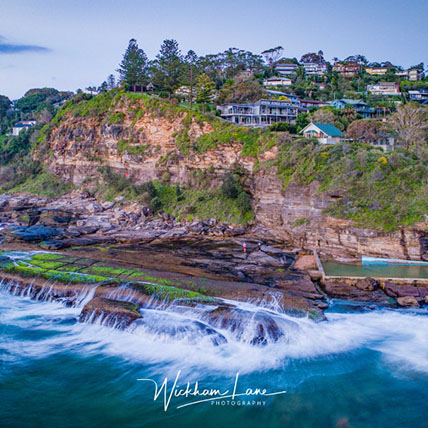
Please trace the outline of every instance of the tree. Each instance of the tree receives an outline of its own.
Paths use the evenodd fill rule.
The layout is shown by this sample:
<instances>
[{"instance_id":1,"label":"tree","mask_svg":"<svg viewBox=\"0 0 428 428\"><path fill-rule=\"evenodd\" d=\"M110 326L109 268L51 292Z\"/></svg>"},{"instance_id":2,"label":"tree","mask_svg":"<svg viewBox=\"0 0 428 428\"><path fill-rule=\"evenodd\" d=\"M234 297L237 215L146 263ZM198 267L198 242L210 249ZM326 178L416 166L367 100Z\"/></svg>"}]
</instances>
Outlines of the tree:
<instances>
[{"instance_id":1,"label":"tree","mask_svg":"<svg viewBox=\"0 0 428 428\"><path fill-rule=\"evenodd\" d=\"M112 89L116 88L116 80L114 75L112 74L110 74L107 79L107 84L108 90L112 90Z\"/></svg>"},{"instance_id":2,"label":"tree","mask_svg":"<svg viewBox=\"0 0 428 428\"><path fill-rule=\"evenodd\" d=\"M284 49L282 46L278 46L273 48L265 50L261 54L264 58L268 65L270 69L271 74L272 74L274 65L281 57L283 53Z\"/></svg>"},{"instance_id":3,"label":"tree","mask_svg":"<svg viewBox=\"0 0 428 428\"><path fill-rule=\"evenodd\" d=\"M324 60L323 51L320 50L318 53L311 52L303 55L301 58L300 62L303 63L322 63L326 60Z\"/></svg>"},{"instance_id":4,"label":"tree","mask_svg":"<svg viewBox=\"0 0 428 428\"><path fill-rule=\"evenodd\" d=\"M395 133L399 142L404 148L408 149L412 147L414 148L418 148L426 144L428 137L428 111L426 107L421 106L411 103L398 106L396 112L390 116L388 122L390 126Z\"/></svg>"},{"instance_id":5,"label":"tree","mask_svg":"<svg viewBox=\"0 0 428 428\"><path fill-rule=\"evenodd\" d=\"M231 79L226 81L223 87L219 92L217 99L219 104L232 102L236 103L249 102L253 102L257 101L266 96L266 92L257 80L253 79L236 82Z\"/></svg>"},{"instance_id":6,"label":"tree","mask_svg":"<svg viewBox=\"0 0 428 428\"><path fill-rule=\"evenodd\" d=\"M97 89L98 94L101 94L105 93L109 90L108 85L106 81L104 81Z\"/></svg>"},{"instance_id":7,"label":"tree","mask_svg":"<svg viewBox=\"0 0 428 428\"><path fill-rule=\"evenodd\" d=\"M136 89L136 85L146 86L148 82L148 62L147 57L144 51L138 47L137 41L135 39L131 39L126 50L121 63L120 63L118 71L120 77L120 81L125 83L127 89L135 91Z\"/></svg>"},{"instance_id":8,"label":"tree","mask_svg":"<svg viewBox=\"0 0 428 428\"><path fill-rule=\"evenodd\" d=\"M189 85L190 91L189 98L190 106L191 110L193 106L193 92L195 79L198 71L197 66L198 57L193 50L189 50L184 59L185 65L185 75L184 80Z\"/></svg>"},{"instance_id":9,"label":"tree","mask_svg":"<svg viewBox=\"0 0 428 428\"><path fill-rule=\"evenodd\" d=\"M334 113L329 109L328 108L326 109L322 108L317 110L312 114L312 119L314 122L328 124L335 125L336 121L336 117Z\"/></svg>"},{"instance_id":10,"label":"tree","mask_svg":"<svg viewBox=\"0 0 428 428\"><path fill-rule=\"evenodd\" d=\"M309 120L309 113L302 113L298 115L296 121L296 133L298 133L303 129L310 123Z\"/></svg>"},{"instance_id":11,"label":"tree","mask_svg":"<svg viewBox=\"0 0 428 428\"><path fill-rule=\"evenodd\" d=\"M206 108L206 104L211 101L215 88L214 82L205 74L201 74L197 80L197 102L203 104L203 111L205 114Z\"/></svg>"},{"instance_id":12,"label":"tree","mask_svg":"<svg viewBox=\"0 0 428 428\"><path fill-rule=\"evenodd\" d=\"M93 94L97 93L97 88L94 86L90 86L85 89L92 95L95 95Z\"/></svg>"},{"instance_id":13,"label":"tree","mask_svg":"<svg viewBox=\"0 0 428 428\"><path fill-rule=\"evenodd\" d=\"M360 65L366 65L368 62L365 56L360 54L356 54L356 55L349 56L346 58L345 58L344 62L355 62Z\"/></svg>"},{"instance_id":14,"label":"tree","mask_svg":"<svg viewBox=\"0 0 428 428\"><path fill-rule=\"evenodd\" d=\"M155 85L160 89L166 90L168 93L168 98L170 99L173 92L180 84L180 79L182 72L183 59L177 41L172 39L166 39L161 46L160 53L157 55L153 71Z\"/></svg>"},{"instance_id":15,"label":"tree","mask_svg":"<svg viewBox=\"0 0 428 428\"><path fill-rule=\"evenodd\" d=\"M390 135L385 128L385 126L383 123L373 119L360 119L352 122L349 126L347 130L347 134L348 138L359 141L369 144L376 144L388 137Z\"/></svg>"}]
</instances>

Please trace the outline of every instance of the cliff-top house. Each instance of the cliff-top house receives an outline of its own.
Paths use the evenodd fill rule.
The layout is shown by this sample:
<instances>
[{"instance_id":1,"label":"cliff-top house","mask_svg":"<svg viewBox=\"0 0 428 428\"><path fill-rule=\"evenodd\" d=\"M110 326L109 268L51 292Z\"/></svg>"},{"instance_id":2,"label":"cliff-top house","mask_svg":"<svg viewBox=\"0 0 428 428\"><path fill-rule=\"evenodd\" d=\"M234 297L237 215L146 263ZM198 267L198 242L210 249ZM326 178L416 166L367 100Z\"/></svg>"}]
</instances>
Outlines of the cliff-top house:
<instances>
[{"instance_id":1,"label":"cliff-top house","mask_svg":"<svg viewBox=\"0 0 428 428\"><path fill-rule=\"evenodd\" d=\"M253 103L243 104L233 103L229 103L218 106L217 108L221 113L221 117L226 120L239 126L252 127L267 127L274 123L281 122L293 123L299 114L308 110L290 100L273 100L263 99Z\"/></svg>"},{"instance_id":2,"label":"cliff-top house","mask_svg":"<svg viewBox=\"0 0 428 428\"><path fill-rule=\"evenodd\" d=\"M329 124L310 122L300 133L306 138L316 138L320 144L335 144L341 142L343 139L343 135L341 131L333 125Z\"/></svg>"}]
</instances>

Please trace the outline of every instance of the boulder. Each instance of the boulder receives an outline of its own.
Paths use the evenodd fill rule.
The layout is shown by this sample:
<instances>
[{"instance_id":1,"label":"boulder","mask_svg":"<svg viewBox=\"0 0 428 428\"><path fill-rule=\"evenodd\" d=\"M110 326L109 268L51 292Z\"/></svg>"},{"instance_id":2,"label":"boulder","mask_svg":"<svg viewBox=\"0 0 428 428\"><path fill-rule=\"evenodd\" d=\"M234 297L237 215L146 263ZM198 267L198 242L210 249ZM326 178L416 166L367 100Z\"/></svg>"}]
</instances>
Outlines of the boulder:
<instances>
[{"instance_id":1,"label":"boulder","mask_svg":"<svg viewBox=\"0 0 428 428\"><path fill-rule=\"evenodd\" d=\"M407 296L403 297L399 297L396 299L398 304L403 307L418 307L419 305L419 304L416 298L412 296Z\"/></svg>"},{"instance_id":2,"label":"boulder","mask_svg":"<svg viewBox=\"0 0 428 428\"><path fill-rule=\"evenodd\" d=\"M372 291L375 290L379 288L379 283L375 280L371 278L365 278L360 280L354 285L359 289L362 290Z\"/></svg>"}]
</instances>

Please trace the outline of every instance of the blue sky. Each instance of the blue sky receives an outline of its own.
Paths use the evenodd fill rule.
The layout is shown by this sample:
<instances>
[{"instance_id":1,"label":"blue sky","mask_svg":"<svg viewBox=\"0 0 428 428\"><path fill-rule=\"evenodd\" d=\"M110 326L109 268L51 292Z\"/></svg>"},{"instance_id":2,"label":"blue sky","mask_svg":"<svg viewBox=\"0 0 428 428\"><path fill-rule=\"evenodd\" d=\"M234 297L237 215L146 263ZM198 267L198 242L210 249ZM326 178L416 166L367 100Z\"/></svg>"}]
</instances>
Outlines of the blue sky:
<instances>
[{"instance_id":1,"label":"blue sky","mask_svg":"<svg viewBox=\"0 0 428 428\"><path fill-rule=\"evenodd\" d=\"M218 0L214 1L176 0L0 0L0 92L15 100L30 88L47 86L65 90L74 90L100 84L110 73L115 71L130 38L135 38L151 59L155 56L162 41L167 38L177 38L183 53L192 48L199 55L218 52L233 47L259 52L277 45L285 46L285 55L299 58L304 53L322 49L329 60L334 57L343 58L351 54L362 53L371 61L389 61L407 67L423 61L428 64L428 27L425 22L428 15L428 0L413 0L406 2L399 0L306 0L301 2L294 0Z\"/></svg>"}]
</instances>

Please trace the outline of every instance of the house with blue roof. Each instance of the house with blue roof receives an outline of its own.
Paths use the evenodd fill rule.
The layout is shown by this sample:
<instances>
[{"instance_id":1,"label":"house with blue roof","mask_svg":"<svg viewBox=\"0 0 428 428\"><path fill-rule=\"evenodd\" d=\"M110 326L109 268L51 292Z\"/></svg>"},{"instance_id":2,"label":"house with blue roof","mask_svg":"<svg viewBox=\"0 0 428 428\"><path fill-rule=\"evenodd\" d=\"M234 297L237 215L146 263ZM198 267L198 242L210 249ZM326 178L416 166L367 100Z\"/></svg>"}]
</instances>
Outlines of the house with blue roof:
<instances>
[{"instance_id":1,"label":"house with blue roof","mask_svg":"<svg viewBox=\"0 0 428 428\"><path fill-rule=\"evenodd\" d=\"M364 118L372 118L375 114L375 109L367 105L368 104L361 100L345 99L336 99L330 102L330 106L331 106L337 109L345 109L345 107L352 107L360 115Z\"/></svg>"},{"instance_id":2,"label":"house with blue roof","mask_svg":"<svg viewBox=\"0 0 428 428\"><path fill-rule=\"evenodd\" d=\"M301 132L305 138L317 138L320 144L335 144L341 142L343 139L343 135L341 131L333 125L329 124L310 122Z\"/></svg>"},{"instance_id":3,"label":"house with blue roof","mask_svg":"<svg viewBox=\"0 0 428 428\"><path fill-rule=\"evenodd\" d=\"M23 121L13 126L12 131L9 135L10 136L17 136L24 130L26 130L30 128L36 124L36 121L32 120L28 120L30 121Z\"/></svg>"}]
</instances>

